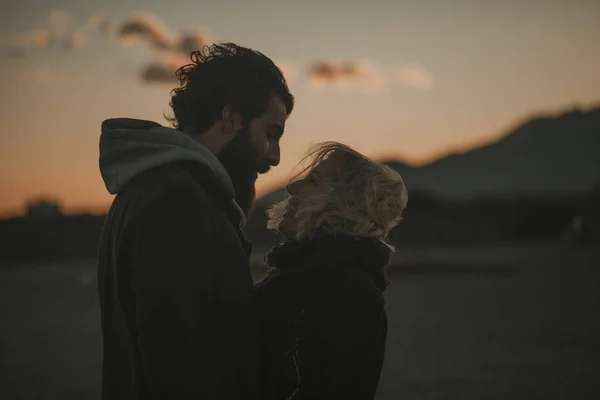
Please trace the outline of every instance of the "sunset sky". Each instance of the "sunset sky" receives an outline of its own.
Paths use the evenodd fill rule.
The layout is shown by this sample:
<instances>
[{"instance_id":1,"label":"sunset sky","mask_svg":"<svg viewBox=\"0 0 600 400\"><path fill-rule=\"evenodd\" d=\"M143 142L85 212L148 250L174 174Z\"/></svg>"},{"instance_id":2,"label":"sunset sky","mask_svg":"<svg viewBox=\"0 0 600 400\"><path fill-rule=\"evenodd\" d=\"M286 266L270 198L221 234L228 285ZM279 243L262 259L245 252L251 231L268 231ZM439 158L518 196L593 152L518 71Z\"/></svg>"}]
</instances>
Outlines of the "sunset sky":
<instances>
[{"instance_id":1,"label":"sunset sky","mask_svg":"<svg viewBox=\"0 0 600 400\"><path fill-rule=\"evenodd\" d=\"M0 121L0 216L19 213L27 199L41 195L59 198L67 211L107 208L111 201L98 172L98 144L101 120L116 117L149 119L166 124L162 113L167 112L172 72L190 47L214 41L231 41L260 50L278 63L287 75L297 103L282 141L282 162L273 172L258 179L259 195L286 178L309 145L322 140L340 140L373 157L394 156L415 164L423 164L453 149L464 149L500 135L531 114L556 112L577 105L587 107L600 104L600 0L518 0L492 1L470 0L391 0L355 1L330 0L276 1L107 0L102 2L71 0L20 0L4 6L0 16Z\"/></svg>"}]
</instances>

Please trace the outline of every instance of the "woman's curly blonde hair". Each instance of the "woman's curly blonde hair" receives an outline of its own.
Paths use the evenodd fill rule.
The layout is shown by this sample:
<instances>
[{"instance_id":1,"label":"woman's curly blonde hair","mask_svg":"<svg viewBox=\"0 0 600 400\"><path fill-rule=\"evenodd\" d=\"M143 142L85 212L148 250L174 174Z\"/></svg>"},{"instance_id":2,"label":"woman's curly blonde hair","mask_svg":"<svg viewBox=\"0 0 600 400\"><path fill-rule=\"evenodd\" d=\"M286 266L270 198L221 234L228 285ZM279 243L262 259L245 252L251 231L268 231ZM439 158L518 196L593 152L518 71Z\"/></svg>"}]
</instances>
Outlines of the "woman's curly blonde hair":
<instances>
[{"instance_id":1,"label":"woman's curly blonde hair","mask_svg":"<svg viewBox=\"0 0 600 400\"><path fill-rule=\"evenodd\" d=\"M310 238L320 234L336 235L344 234L356 237L372 237L385 241L392 228L399 224L408 200L408 194L402 177L394 170L363 155L346 145L336 142L322 142L312 147L300 163L309 163L292 181L305 176L314 168L330 156L337 160L331 179L319 180L326 189L317 194L303 195L295 195L301 200L295 214L296 218L299 222L296 231L296 239ZM289 197L275 204L267 211L268 217L267 228L277 229L282 220L288 206Z\"/></svg>"}]
</instances>

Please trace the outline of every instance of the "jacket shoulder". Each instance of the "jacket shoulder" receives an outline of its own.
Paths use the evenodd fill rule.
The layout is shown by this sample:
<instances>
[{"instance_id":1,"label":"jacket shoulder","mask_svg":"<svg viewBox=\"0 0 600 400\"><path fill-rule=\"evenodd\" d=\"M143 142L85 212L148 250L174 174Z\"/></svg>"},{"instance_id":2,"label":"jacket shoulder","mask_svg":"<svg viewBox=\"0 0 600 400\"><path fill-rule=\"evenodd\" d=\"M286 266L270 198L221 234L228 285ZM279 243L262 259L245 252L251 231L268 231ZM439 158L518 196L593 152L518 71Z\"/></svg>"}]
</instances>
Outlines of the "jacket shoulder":
<instances>
[{"instance_id":1,"label":"jacket shoulder","mask_svg":"<svg viewBox=\"0 0 600 400\"><path fill-rule=\"evenodd\" d=\"M308 293L313 292L319 299L322 304L329 304L334 307L343 306L344 309L351 309L356 306L363 308L366 307L373 310L379 309L383 309L385 302L382 291L375 284L370 276L363 272L350 268L323 268L322 270L312 271L312 277L307 281L311 282L308 288Z\"/></svg>"},{"instance_id":2,"label":"jacket shoulder","mask_svg":"<svg viewBox=\"0 0 600 400\"><path fill-rule=\"evenodd\" d=\"M128 185L117 197L128 198L134 202L138 211L142 211L145 207L150 207L167 199L174 196L180 196L187 199L192 199L209 214L215 212L216 208L204 187L196 181L190 172L182 165L178 163L170 164L153 168L141 174L132 180Z\"/></svg>"}]
</instances>

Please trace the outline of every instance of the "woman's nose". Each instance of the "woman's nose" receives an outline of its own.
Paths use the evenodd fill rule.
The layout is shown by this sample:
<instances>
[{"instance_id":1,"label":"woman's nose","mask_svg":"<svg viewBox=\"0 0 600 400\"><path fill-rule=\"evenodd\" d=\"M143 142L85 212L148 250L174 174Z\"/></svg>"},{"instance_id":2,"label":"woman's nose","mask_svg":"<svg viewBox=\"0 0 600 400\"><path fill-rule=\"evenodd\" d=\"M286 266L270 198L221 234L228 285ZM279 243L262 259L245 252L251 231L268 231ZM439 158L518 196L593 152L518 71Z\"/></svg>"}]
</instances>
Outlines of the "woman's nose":
<instances>
[{"instance_id":1,"label":"woman's nose","mask_svg":"<svg viewBox=\"0 0 600 400\"><path fill-rule=\"evenodd\" d=\"M286 190L288 194L293 195L295 194L295 183L297 182L292 182L294 183L290 183L286 186Z\"/></svg>"}]
</instances>

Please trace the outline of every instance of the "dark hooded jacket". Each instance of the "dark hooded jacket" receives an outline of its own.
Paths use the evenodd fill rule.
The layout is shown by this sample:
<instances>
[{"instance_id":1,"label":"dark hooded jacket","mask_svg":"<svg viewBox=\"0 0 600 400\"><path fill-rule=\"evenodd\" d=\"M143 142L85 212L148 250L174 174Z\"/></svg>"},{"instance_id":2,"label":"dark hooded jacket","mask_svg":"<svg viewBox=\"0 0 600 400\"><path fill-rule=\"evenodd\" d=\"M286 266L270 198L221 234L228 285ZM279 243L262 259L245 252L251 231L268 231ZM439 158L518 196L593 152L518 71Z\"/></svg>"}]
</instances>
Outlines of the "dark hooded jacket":
<instances>
[{"instance_id":1,"label":"dark hooded jacket","mask_svg":"<svg viewBox=\"0 0 600 400\"><path fill-rule=\"evenodd\" d=\"M245 219L242 211L235 202L233 185L224 167L207 148L180 131L164 127L153 122L128 119L112 119L103 122L100 143L100 169L108 191L116 195L106 218L99 247L98 287L101 309L103 348L102 399L256 399L256 318L253 303L253 284L248 262L251 246L241 231Z\"/></svg>"},{"instance_id":2,"label":"dark hooded jacket","mask_svg":"<svg viewBox=\"0 0 600 400\"><path fill-rule=\"evenodd\" d=\"M381 241L370 238L355 239L347 236L325 237L289 241L275 247L265 260L275 269L255 287L259 320L260 383L262 400L298 399L371 400L375 396L383 363L387 330L387 318L384 308L383 292L388 283L384 270L392 250Z\"/></svg>"}]
</instances>

